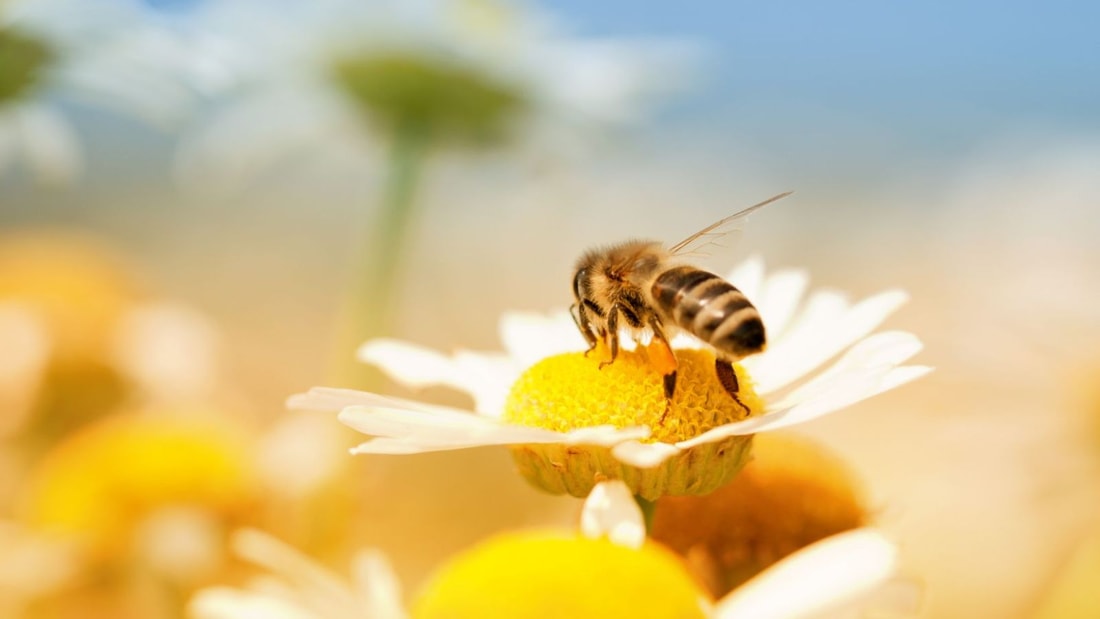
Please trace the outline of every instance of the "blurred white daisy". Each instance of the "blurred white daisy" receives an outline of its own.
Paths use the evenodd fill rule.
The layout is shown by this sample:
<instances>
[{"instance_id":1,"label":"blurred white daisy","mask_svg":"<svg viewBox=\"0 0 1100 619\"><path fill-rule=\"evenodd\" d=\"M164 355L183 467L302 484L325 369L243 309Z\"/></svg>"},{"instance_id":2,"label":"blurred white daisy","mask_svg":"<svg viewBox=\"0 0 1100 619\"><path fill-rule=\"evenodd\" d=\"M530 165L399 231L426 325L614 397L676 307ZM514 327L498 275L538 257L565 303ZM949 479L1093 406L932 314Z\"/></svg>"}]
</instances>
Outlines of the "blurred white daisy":
<instances>
[{"instance_id":1,"label":"blurred white daisy","mask_svg":"<svg viewBox=\"0 0 1100 619\"><path fill-rule=\"evenodd\" d=\"M189 604L189 615L195 619L241 619L262 617L266 619L404 619L407 615L402 604L400 585L385 555L374 549L359 552L353 559L350 581L330 571L296 549L259 530L246 529L234 534L231 543L233 550L239 557L269 572L253 580L246 588L212 587L199 591Z\"/></svg>"},{"instance_id":2,"label":"blurred white daisy","mask_svg":"<svg viewBox=\"0 0 1100 619\"><path fill-rule=\"evenodd\" d=\"M377 550L364 551L356 558L350 583L287 545L259 531L243 531L234 538L234 550L244 558L269 572L243 589L216 587L200 591L192 600L188 609L193 619L242 619L246 617L372 619L508 616L540 617L571 616L693 617L719 619L738 617L782 618L840 616L865 607L867 598L892 579L898 558L895 546L877 531L862 529L838 535L803 549L713 604L692 581L673 554L645 538L641 514L624 484L613 482L597 485L582 511L582 535L558 531L521 531L502 534L471 549L440 568L408 612L402 603L400 586L384 556ZM900 610L895 600L889 600L890 610Z\"/></svg>"},{"instance_id":3,"label":"blurred white daisy","mask_svg":"<svg viewBox=\"0 0 1100 619\"><path fill-rule=\"evenodd\" d=\"M551 492L585 496L599 479L624 479L641 497L651 500L667 494L702 494L713 490L734 476L748 456L751 435L808 421L919 378L930 368L901 365L922 348L919 338L903 331L872 332L908 298L901 290L886 291L854 304L838 291L818 290L801 303L809 276L801 270L784 270L765 278L762 260L750 258L728 277L756 304L770 333L769 350L739 363L740 398L751 410L750 416L717 384L711 354L686 335L672 340L681 367L678 388L670 412L666 407L659 374L650 368L642 348L601 369L597 360L580 354L587 346L565 310L549 316L510 314L501 321L505 353L456 352L453 357L395 340L371 340L360 349L360 358L383 369L395 380L416 387L439 383L473 395L475 413L358 391L318 388L289 399L291 408L340 412L340 421L373 438L353 449L353 453L405 454L493 445L510 445L520 470L529 481Z\"/></svg>"},{"instance_id":4,"label":"blurred white daisy","mask_svg":"<svg viewBox=\"0 0 1100 619\"><path fill-rule=\"evenodd\" d=\"M73 103L89 105L160 124L181 120L201 93L203 83L199 78L200 50L188 45L150 19L140 4L129 0L110 0L97 3L93 11L81 0L14 0L0 5L0 171L19 162L43 182L69 181L83 166L81 149L66 106Z\"/></svg>"},{"instance_id":5,"label":"blurred white daisy","mask_svg":"<svg viewBox=\"0 0 1100 619\"><path fill-rule=\"evenodd\" d=\"M218 39L247 83L238 96L191 134L181 148L178 171L187 184L201 188L238 186L289 162L305 164L329 155L353 154L356 162L375 161L380 151L418 150L446 144L484 145L535 137L544 151L550 140L591 136L591 130L636 121L654 96L682 85L690 49L682 43L575 38L526 3L503 0L421 0L402 2L341 0L281 1L238 0L213 4L203 17L203 28Z\"/></svg>"}]
</instances>

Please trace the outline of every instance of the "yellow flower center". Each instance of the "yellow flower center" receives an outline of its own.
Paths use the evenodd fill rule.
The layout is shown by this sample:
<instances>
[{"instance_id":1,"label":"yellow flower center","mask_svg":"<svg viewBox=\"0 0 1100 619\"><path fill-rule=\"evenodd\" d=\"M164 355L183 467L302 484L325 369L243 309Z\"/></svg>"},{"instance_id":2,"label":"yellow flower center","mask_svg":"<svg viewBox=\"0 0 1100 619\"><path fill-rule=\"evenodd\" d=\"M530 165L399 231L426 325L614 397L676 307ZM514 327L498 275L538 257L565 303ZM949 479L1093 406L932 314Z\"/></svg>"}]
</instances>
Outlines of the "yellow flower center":
<instances>
[{"instance_id":1,"label":"yellow flower center","mask_svg":"<svg viewBox=\"0 0 1100 619\"><path fill-rule=\"evenodd\" d=\"M714 354L708 350L676 350L677 377L676 390L670 403L665 396L663 371L652 363L646 348L640 347L634 351L621 351L615 362L601 366L606 351L599 349L589 354L569 353L546 358L525 372L513 386L505 405L504 419L513 423L563 432L586 427L609 425L622 428L648 425L651 431L650 442L674 443L694 437L713 428L764 412L764 401L754 392L751 380L738 365L734 367L739 387L736 398L724 387L717 374ZM733 436L711 443L705 443L680 452L654 468L642 469L620 462L607 447L562 444L524 445L511 448L521 474L531 483L551 493L585 497L601 479L623 479L634 493L651 501L667 494L706 494L730 480L748 458L752 436Z\"/></svg>"},{"instance_id":2,"label":"yellow flower center","mask_svg":"<svg viewBox=\"0 0 1100 619\"><path fill-rule=\"evenodd\" d=\"M550 532L522 532L502 535L484 543L454 560L435 576L413 608L412 616L417 619L483 619L487 617L522 617L530 619L569 617L615 617L676 619L702 618L701 594L676 557L658 545L649 543L638 549L619 546L605 539L590 539Z\"/></svg>"},{"instance_id":3,"label":"yellow flower center","mask_svg":"<svg viewBox=\"0 0 1100 619\"><path fill-rule=\"evenodd\" d=\"M27 502L28 520L47 530L75 535L93 552L110 553L124 550L130 534L141 519L164 507L192 505L226 517L244 512L250 498L251 474L245 440L223 425L190 417L124 416L109 419L87 428L59 445L46 456L33 477Z\"/></svg>"},{"instance_id":4,"label":"yellow flower center","mask_svg":"<svg viewBox=\"0 0 1100 619\"><path fill-rule=\"evenodd\" d=\"M740 366L734 366L740 387L736 400L721 384L716 374L714 354L705 350L686 349L674 351L678 365L676 389L671 403L666 400L662 375L650 362L644 348L633 351L622 351L613 363L600 367L603 357L598 350L586 356L582 353L568 353L546 358L525 372L513 386L505 407L504 418L515 423L560 431L609 424L617 427L648 426L652 433L651 440L671 443L692 438L710 429L761 413L765 406L753 389L751 381Z\"/></svg>"}]
</instances>

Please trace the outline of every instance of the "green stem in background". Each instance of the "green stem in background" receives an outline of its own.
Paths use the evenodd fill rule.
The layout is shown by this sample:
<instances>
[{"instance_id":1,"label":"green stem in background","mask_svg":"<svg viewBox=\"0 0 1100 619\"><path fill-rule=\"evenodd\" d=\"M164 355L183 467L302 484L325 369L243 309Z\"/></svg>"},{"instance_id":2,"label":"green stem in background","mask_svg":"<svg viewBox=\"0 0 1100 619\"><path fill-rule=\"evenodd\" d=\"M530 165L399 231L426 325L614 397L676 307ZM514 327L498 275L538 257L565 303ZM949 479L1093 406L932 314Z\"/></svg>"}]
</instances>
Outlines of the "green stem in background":
<instances>
[{"instance_id":1,"label":"green stem in background","mask_svg":"<svg viewBox=\"0 0 1100 619\"><path fill-rule=\"evenodd\" d=\"M652 533L653 522L656 505L656 501L650 501L644 498L639 495L635 495L634 498L642 513L647 537Z\"/></svg>"},{"instance_id":2,"label":"green stem in background","mask_svg":"<svg viewBox=\"0 0 1100 619\"><path fill-rule=\"evenodd\" d=\"M337 344L337 378L343 386L364 388L377 379L377 375L354 358L354 352L365 340L392 334L395 310L398 306L400 274L411 225L415 218L417 189L428 150L429 140L427 128L421 123L411 121L395 126L392 136L382 196L374 217L369 218L369 225L352 270L356 278L349 290L352 296L347 306L348 315L344 317L345 327Z\"/></svg>"}]
</instances>

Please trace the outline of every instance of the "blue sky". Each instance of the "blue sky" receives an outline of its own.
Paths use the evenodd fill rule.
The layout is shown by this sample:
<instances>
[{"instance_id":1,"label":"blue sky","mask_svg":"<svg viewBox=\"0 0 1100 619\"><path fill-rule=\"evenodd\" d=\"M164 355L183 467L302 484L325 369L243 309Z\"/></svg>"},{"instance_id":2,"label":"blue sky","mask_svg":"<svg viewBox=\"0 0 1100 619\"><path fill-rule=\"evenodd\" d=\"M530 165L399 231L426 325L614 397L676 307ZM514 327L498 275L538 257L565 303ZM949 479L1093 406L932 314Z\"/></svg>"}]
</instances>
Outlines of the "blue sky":
<instances>
[{"instance_id":1,"label":"blue sky","mask_svg":"<svg viewBox=\"0 0 1100 619\"><path fill-rule=\"evenodd\" d=\"M625 0L564 0L549 4L581 34L686 36L702 41L709 49L708 72L690 112L736 124L738 116L761 121L812 111L816 118L877 120L929 142L955 143L975 140L1023 126L1067 132L1100 130L1100 4L1081 2L894 2L869 0L761 2L656 3L644 6Z\"/></svg>"}]
</instances>

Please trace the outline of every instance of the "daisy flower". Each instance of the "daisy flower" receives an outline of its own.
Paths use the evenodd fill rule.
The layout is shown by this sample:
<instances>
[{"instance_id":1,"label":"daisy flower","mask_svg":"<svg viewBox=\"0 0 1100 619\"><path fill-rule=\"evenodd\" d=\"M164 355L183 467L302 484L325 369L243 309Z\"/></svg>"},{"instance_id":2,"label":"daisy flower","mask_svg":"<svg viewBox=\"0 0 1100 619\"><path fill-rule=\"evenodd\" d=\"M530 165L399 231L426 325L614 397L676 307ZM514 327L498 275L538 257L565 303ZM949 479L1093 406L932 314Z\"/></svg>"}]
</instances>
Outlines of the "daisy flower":
<instances>
[{"instance_id":1,"label":"daisy flower","mask_svg":"<svg viewBox=\"0 0 1100 619\"><path fill-rule=\"evenodd\" d=\"M410 616L419 619L504 616L517 617L675 617L709 619L740 617L784 618L850 610L892 577L897 555L895 547L878 532L862 529L830 538L797 553L715 603L696 586L676 556L658 544L646 540L641 512L621 481L597 485L583 508L580 532L549 530L512 531L491 538L442 565L408 610L402 605L400 587L382 553L372 549L357 556L351 583L284 544L255 530L238 533L233 544L240 555L270 572L246 589L220 587L199 591L189 606L194 619L235 619L247 617L399 619Z\"/></svg>"},{"instance_id":2,"label":"daisy flower","mask_svg":"<svg viewBox=\"0 0 1100 619\"><path fill-rule=\"evenodd\" d=\"M126 414L110 417L88 425L53 446L37 464L29 477L22 503L22 518L33 530L70 539L88 561L124 562L137 556L160 573L193 577L219 560L223 526L246 520L255 501L251 444L236 426L216 417L169 414Z\"/></svg>"},{"instance_id":3,"label":"daisy flower","mask_svg":"<svg viewBox=\"0 0 1100 619\"><path fill-rule=\"evenodd\" d=\"M548 316L506 315L501 324L506 353L456 352L452 357L400 341L374 340L361 347L360 358L385 370L392 378L412 386L441 384L471 393L476 411L465 411L358 391L318 388L289 399L291 408L340 412L339 420L373 438L353 449L353 453L405 454L493 445L510 445L520 470L529 481L549 492L586 496L600 479L623 479L638 496L651 501L668 494L706 494L728 482L748 459L752 435L809 421L915 379L930 371L927 367L901 365L921 349L921 341L911 333L896 331L873 332L908 296L900 290L887 291L853 304L839 291L818 290L801 303L809 279L805 271L785 270L765 278L762 260L750 258L728 277L756 304L771 335L769 350L737 365L742 406L726 393L714 374L712 353L686 335L673 339L679 366L678 388L668 410L659 373L647 362L644 345L622 353L614 363L601 368L599 354L584 356L585 343L565 310Z\"/></svg>"},{"instance_id":4,"label":"daisy flower","mask_svg":"<svg viewBox=\"0 0 1100 619\"><path fill-rule=\"evenodd\" d=\"M20 432L38 435L34 442L43 444L111 411L124 403L185 404L206 399L216 390L219 335L203 314L179 304L154 298L142 287L124 259L92 239L67 234L27 232L0 236L0 341L5 342L0 355L0 401L7 412L0 426L0 436L12 436Z\"/></svg>"},{"instance_id":5,"label":"daisy flower","mask_svg":"<svg viewBox=\"0 0 1100 619\"><path fill-rule=\"evenodd\" d=\"M379 151L419 150L439 145L492 146L534 137L544 151L549 140L565 135L585 136L594 128L620 125L642 118L645 104L680 81L688 52L683 44L571 37L533 6L506 0L420 0L409 2L331 0L277 3L240 0L215 4L200 17L205 32L221 41L225 56L242 77L243 86L232 100L189 136L180 151L179 174L187 184L210 188L211 179L232 186L310 152L309 162L326 153L352 154L361 161L377 161Z\"/></svg>"},{"instance_id":6,"label":"daisy flower","mask_svg":"<svg viewBox=\"0 0 1100 619\"><path fill-rule=\"evenodd\" d=\"M120 112L159 124L180 119L195 101L199 85L188 78L199 52L181 44L165 30L159 30L148 21L140 5L120 0L98 3L92 12L80 0L14 0L0 5L0 171L21 162L42 181L67 181L82 168L82 157L76 134L59 102L80 102Z\"/></svg>"}]
</instances>

